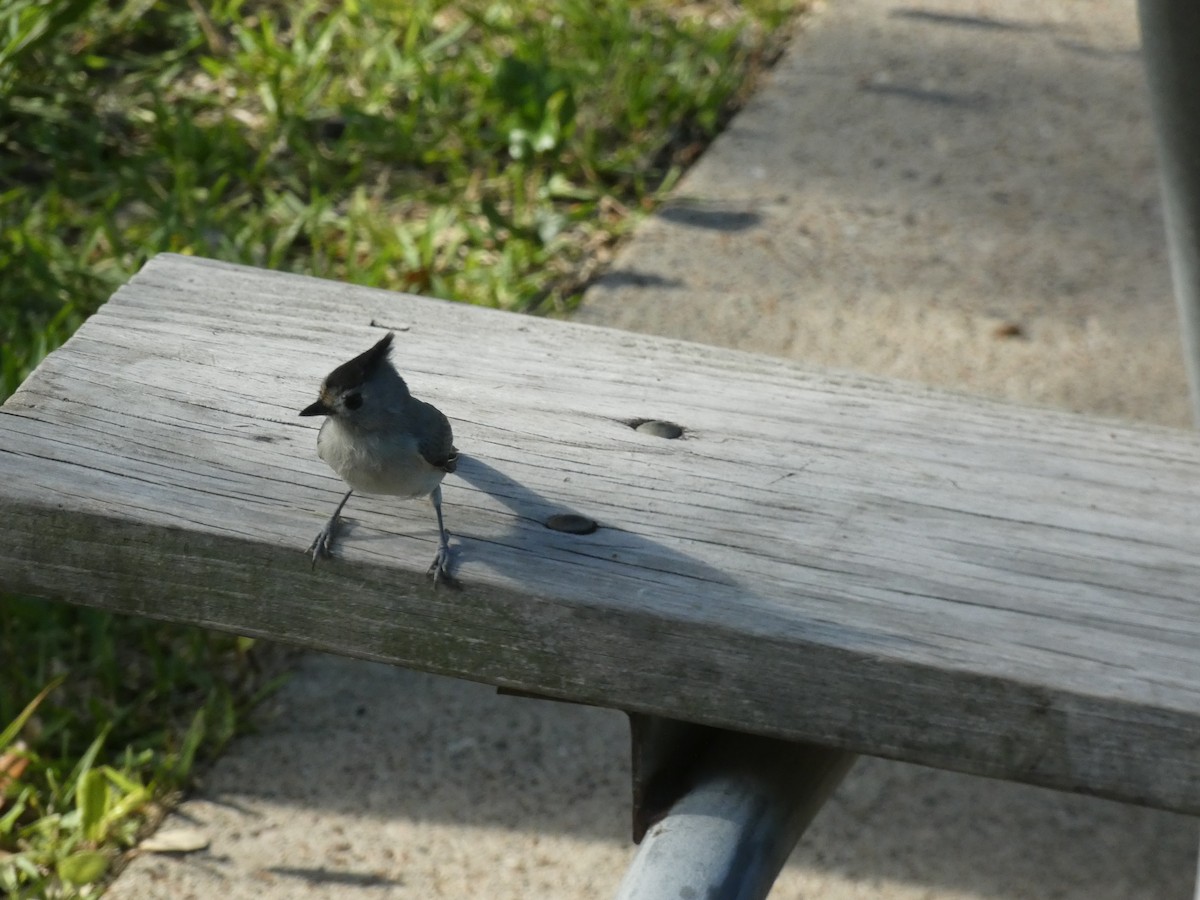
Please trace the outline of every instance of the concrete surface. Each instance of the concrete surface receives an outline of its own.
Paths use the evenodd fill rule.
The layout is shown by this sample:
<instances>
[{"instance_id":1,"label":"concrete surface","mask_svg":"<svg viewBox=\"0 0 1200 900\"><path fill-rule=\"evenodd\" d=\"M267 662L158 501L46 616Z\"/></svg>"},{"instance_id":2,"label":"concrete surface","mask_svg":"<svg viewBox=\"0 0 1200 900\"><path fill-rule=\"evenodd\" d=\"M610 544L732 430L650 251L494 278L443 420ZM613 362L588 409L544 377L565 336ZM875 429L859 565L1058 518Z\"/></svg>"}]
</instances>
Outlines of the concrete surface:
<instances>
[{"instance_id":1,"label":"concrete surface","mask_svg":"<svg viewBox=\"0 0 1200 900\"><path fill-rule=\"evenodd\" d=\"M840 0L819 11L745 110L679 186L672 204L642 227L577 315L582 320L717 343L1037 403L1187 425L1186 387L1170 296L1133 3L1107 0L905 2ZM207 851L177 856L143 855L117 880L113 898L603 898L612 896L629 858L627 736L623 717L611 712L497 696L486 687L312 654L262 716L260 733L239 740L166 827L194 826L212 842ZM817 819L776 885L772 898L1181 900L1191 897L1198 835L1194 819L876 760L863 760Z\"/></svg>"},{"instance_id":2,"label":"concrete surface","mask_svg":"<svg viewBox=\"0 0 1200 900\"><path fill-rule=\"evenodd\" d=\"M677 189L672 204L643 227L611 272L592 290L578 320L737 347L1034 403L1188 425L1186 379L1177 347L1144 78L1139 61L1135 3L1070 0L1036 4L1016 2L835 0L812 24L760 92ZM1002 329L1022 334L997 340Z\"/></svg>"}]
</instances>

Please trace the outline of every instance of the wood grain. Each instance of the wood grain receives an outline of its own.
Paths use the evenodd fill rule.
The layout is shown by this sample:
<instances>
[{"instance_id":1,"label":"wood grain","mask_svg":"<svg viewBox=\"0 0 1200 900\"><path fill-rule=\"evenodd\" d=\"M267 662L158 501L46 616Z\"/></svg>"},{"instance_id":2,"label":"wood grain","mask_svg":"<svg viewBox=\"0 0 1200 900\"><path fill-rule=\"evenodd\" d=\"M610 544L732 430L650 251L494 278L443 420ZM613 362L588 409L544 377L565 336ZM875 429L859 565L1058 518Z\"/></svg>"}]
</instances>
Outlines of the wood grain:
<instances>
[{"instance_id":1,"label":"wood grain","mask_svg":"<svg viewBox=\"0 0 1200 900\"><path fill-rule=\"evenodd\" d=\"M855 751L1200 813L1200 444L1192 434L1028 409L851 375L808 371L774 359L176 256L158 256L44 363L0 412L0 588L236 631L575 700L843 747ZM429 504L355 496L337 558L312 572L302 551L335 505L343 486L315 455L316 422L298 417L328 370L371 345L384 327L398 329L394 359L416 395L437 404L452 420L463 460L444 486L445 512L464 592L432 592L424 576L437 536ZM602 526L588 536L551 531L541 524L557 512L590 516ZM636 432L628 423L663 418L686 429L678 441Z\"/></svg>"}]
</instances>

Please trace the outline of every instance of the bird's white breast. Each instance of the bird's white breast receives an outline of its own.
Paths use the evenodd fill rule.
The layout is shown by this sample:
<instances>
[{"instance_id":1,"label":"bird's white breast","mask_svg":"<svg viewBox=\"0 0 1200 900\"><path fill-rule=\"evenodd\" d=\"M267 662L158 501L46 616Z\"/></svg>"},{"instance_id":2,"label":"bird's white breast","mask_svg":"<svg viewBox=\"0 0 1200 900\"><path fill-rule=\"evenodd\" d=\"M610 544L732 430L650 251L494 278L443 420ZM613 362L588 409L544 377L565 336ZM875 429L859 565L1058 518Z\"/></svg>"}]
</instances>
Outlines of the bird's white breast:
<instances>
[{"instance_id":1,"label":"bird's white breast","mask_svg":"<svg viewBox=\"0 0 1200 900\"><path fill-rule=\"evenodd\" d=\"M323 423L318 436L318 451L321 458L354 490L364 493L415 497L428 495L442 482L444 472L428 463L421 455L415 437L403 431L398 435L384 435L374 432L352 432L333 416Z\"/></svg>"}]
</instances>

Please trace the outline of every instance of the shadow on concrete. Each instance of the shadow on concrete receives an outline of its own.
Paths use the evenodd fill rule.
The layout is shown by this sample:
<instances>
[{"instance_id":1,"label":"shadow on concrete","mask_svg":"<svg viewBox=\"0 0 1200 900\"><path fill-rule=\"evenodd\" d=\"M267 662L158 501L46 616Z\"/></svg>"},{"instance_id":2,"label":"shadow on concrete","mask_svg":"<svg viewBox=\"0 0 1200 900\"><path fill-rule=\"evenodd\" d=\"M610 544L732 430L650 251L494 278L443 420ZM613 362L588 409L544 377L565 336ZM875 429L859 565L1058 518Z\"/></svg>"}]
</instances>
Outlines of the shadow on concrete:
<instances>
[{"instance_id":1,"label":"shadow on concrete","mask_svg":"<svg viewBox=\"0 0 1200 900\"><path fill-rule=\"evenodd\" d=\"M594 279L593 283L601 283L608 287L615 288L622 288L626 287L643 288L651 287L666 288L683 287L683 282L677 278L669 278L658 274L645 272L635 268L618 268L606 272Z\"/></svg>"},{"instance_id":2,"label":"shadow on concrete","mask_svg":"<svg viewBox=\"0 0 1200 900\"><path fill-rule=\"evenodd\" d=\"M310 885L333 885L345 887L369 887L400 886L404 882L386 878L376 873L364 873L331 869L325 866L313 868L274 866L264 870L273 874L296 879Z\"/></svg>"},{"instance_id":3,"label":"shadow on concrete","mask_svg":"<svg viewBox=\"0 0 1200 900\"><path fill-rule=\"evenodd\" d=\"M925 23L971 29L1006 31L1023 31L1036 30L1038 26L1027 23L1008 21L983 16L951 14L911 7L892 10L890 14L891 18L905 19Z\"/></svg>"},{"instance_id":4,"label":"shadow on concrete","mask_svg":"<svg viewBox=\"0 0 1200 900\"><path fill-rule=\"evenodd\" d=\"M684 226L722 232L741 232L752 228L762 222L762 216L755 211L743 208L728 207L717 204L679 200L669 202L656 212L656 217Z\"/></svg>"}]
</instances>

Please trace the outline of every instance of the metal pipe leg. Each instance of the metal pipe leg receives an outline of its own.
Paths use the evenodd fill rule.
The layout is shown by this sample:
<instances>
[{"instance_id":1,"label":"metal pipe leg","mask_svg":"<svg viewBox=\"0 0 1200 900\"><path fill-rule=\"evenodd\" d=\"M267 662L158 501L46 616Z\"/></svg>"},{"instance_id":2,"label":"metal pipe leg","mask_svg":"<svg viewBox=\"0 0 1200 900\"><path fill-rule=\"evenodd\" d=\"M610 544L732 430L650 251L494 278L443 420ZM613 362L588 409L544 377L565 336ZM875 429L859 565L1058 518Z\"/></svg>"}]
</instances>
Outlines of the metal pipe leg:
<instances>
[{"instance_id":1,"label":"metal pipe leg","mask_svg":"<svg viewBox=\"0 0 1200 900\"><path fill-rule=\"evenodd\" d=\"M1139 0L1139 17L1142 35L1143 59L1146 68L1157 135L1164 209L1175 296L1179 313L1195 424L1200 425L1200 51L1200 6L1193 0ZM1198 864L1194 897L1200 900L1200 868Z\"/></svg>"},{"instance_id":2,"label":"metal pipe leg","mask_svg":"<svg viewBox=\"0 0 1200 900\"><path fill-rule=\"evenodd\" d=\"M856 755L839 750L721 731L712 741L689 778L690 788L646 834L617 895L617 900L677 900L680 896L712 900L754 900L765 897L800 836L853 763Z\"/></svg>"},{"instance_id":3,"label":"metal pipe leg","mask_svg":"<svg viewBox=\"0 0 1200 900\"><path fill-rule=\"evenodd\" d=\"M1175 294L1180 315L1194 416L1200 425L1200 5L1193 0L1139 0L1144 62L1146 67L1157 134L1165 218Z\"/></svg>"}]
</instances>

